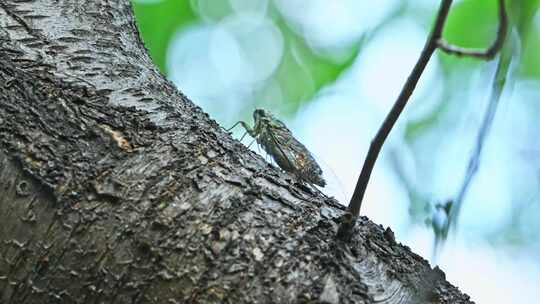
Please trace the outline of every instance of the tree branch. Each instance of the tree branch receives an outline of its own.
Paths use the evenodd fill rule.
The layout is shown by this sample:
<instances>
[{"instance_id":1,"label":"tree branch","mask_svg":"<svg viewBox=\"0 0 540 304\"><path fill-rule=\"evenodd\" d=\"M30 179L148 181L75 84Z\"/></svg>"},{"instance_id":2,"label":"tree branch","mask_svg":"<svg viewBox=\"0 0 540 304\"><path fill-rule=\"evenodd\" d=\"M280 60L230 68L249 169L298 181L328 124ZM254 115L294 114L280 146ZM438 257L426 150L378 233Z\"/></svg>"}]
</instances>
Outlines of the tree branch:
<instances>
[{"instance_id":1,"label":"tree branch","mask_svg":"<svg viewBox=\"0 0 540 304\"><path fill-rule=\"evenodd\" d=\"M475 49L465 48L450 44L442 38L437 41L437 45L440 49L446 53L455 55L460 56L465 56L478 58L483 59L493 59L502 47L504 43L507 31L508 25L508 19L507 14L504 3L504 0L498 0L499 12L499 25L497 34L496 38L490 47L484 50L480 49Z\"/></svg>"},{"instance_id":2,"label":"tree branch","mask_svg":"<svg viewBox=\"0 0 540 304\"><path fill-rule=\"evenodd\" d=\"M491 89L491 94L480 129L479 130L476 139L476 144L472 153L462 185L459 190L455 200L451 208L449 219L449 226L454 228L457 224L459 215L463 201L472 180L478 169L480 161L480 157L483 147L483 145L493 122L502 93L509 79L512 80L511 73L512 71L510 67L513 60L514 47L508 47L503 53L498 63L496 72Z\"/></svg>"},{"instance_id":3,"label":"tree branch","mask_svg":"<svg viewBox=\"0 0 540 304\"><path fill-rule=\"evenodd\" d=\"M337 234L338 238L347 239L349 238L356 219L359 215L363 199L370 177L372 171L379 154L386 139L407 103L415 88L423 72L435 50L440 47L440 43L443 29L453 0L442 0L433 29L423 49L419 58L391 110L385 119L371 143L352 197L348 207L349 215L343 217ZM498 52L504 41L507 25L507 18L503 0L499 0L500 8L500 17L501 23L498 36L493 46L488 49L487 53Z\"/></svg>"},{"instance_id":4,"label":"tree branch","mask_svg":"<svg viewBox=\"0 0 540 304\"><path fill-rule=\"evenodd\" d=\"M343 221L338 232L338 237L343 238L348 238L360 211L362 202L370 177L372 171L383 144L406 104L413 92L429 60L437 47L437 42L441 36L445 21L447 17L452 1L453 0L442 0L434 27L423 49L419 58L392 108L371 143L362 169L353 194L349 204L348 209L352 217L348 217L348 219Z\"/></svg>"},{"instance_id":5,"label":"tree branch","mask_svg":"<svg viewBox=\"0 0 540 304\"><path fill-rule=\"evenodd\" d=\"M502 49L499 62L497 64L497 68L493 82L491 86L491 94L480 128L476 137L475 145L469 160L463 181L454 199L449 201L446 206L443 215L447 218L434 227L435 241L434 241L432 262L435 262L447 238L450 229L455 229L457 226L461 209L465 198L472 181L478 170L481 156L485 140L491 128L503 90L512 84L513 79L512 75L514 71L511 66L512 61L519 61L514 58L520 56L520 49L516 42L510 42L508 46Z\"/></svg>"}]
</instances>

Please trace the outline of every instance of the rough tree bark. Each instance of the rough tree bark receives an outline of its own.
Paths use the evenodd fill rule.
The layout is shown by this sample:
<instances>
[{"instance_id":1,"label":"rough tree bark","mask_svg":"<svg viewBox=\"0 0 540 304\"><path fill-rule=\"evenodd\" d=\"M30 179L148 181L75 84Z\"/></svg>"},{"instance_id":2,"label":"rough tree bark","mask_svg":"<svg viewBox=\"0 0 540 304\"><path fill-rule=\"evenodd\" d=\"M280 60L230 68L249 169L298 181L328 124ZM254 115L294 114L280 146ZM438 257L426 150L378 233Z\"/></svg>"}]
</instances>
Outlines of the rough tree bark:
<instances>
[{"instance_id":1,"label":"rough tree bark","mask_svg":"<svg viewBox=\"0 0 540 304\"><path fill-rule=\"evenodd\" d=\"M441 269L431 269L426 261L395 241L391 232L361 217L349 244L334 240L339 217L345 209L334 201L295 183L291 176L275 168L234 140L215 122L171 85L153 65L140 40L128 0L1 0L0 8L0 303L7 303L431 303L470 303L469 298L447 282Z\"/></svg>"}]
</instances>

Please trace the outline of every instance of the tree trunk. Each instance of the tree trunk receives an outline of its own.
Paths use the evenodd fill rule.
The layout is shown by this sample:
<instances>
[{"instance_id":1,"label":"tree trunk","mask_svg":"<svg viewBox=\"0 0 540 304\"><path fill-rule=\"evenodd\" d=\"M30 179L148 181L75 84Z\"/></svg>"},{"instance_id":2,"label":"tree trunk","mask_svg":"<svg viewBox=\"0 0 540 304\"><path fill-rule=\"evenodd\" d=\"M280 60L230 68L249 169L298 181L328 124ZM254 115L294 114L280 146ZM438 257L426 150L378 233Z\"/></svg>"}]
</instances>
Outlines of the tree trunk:
<instances>
[{"instance_id":1,"label":"tree trunk","mask_svg":"<svg viewBox=\"0 0 540 304\"><path fill-rule=\"evenodd\" d=\"M0 287L0 303L374 303L470 303L469 298L447 282L439 269L432 270L426 261L395 241L391 232L361 217L350 243L334 240L338 219L345 209L333 200L296 183L293 177L270 165L231 137L163 77L152 63L140 40L128 0L0 0Z\"/></svg>"}]
</instances>

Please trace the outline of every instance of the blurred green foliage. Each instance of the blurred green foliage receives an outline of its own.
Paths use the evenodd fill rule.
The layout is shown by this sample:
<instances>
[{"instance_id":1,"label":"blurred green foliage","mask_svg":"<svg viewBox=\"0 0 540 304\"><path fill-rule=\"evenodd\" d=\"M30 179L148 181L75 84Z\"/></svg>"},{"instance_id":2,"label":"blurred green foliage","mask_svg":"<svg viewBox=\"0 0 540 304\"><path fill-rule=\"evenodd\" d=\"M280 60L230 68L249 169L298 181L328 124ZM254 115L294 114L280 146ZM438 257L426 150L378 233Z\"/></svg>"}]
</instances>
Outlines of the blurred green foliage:
<instances>
[{"instance_id":1,"label":"blurred green foliage","mask_svg":"<svg viewBox=\"0 0 540 304\"><path fill-rule=\"evenodd\" d=\"M293 112L297 110L300 102L309 100L326 84L333 83L342 72L350 67L356 56L358 47L354 46L346 50L348 54L339 62L335 62L316 53L308 46L303 38L291 31L283 19L277 18L276 23L284 35L285 45L285 52L280 65L276 73L276 76L284 91L284 94L289 102L288 110Z\"/></svg>"},{"instance_id":2,"label":"blurred green foliage","mask_svg":"<svg viewBox=\"0 0 540 304\"><path fill-rule=\"evenodd\" d=\"M497 1L491 0L468 0L460 2L452 7L447 23L445 27L444 36L449 42L463 47L478 48L484 48L490 45L496 35L498 23L498 16ZM538 27L538 20L535 28L533 23L540 4L540 0L513 0L507 1L507 10L509 11L510 19L517 24L522 47L521 75L527 77L540 78L540 56L538 56L540 45L540 30ZM466 64L473 65L482 61L457 58L454 56L443 56L445 63L451 66Z\"/></svg>"},{"instance_id":3,"label":"blurred green foliage","mask_svg":"<svg viewBox=\"0 0 540 304\"><path fill-rule=\"evenodd\" d=\"M519 31L523 40L523 51L521 69L522 76L533 78L540 79L540 56L538 55L540 51L540 19L537 13L540 6L540 0L521 0L516 2L520 4L518 13L517 14ZM534 19L536 15L536 22Z\"/></svg>"},{"instance_id":4,"label":"blurred green foliage","mask_svg":"<svg viewBox=\"0 0 540 304\"><path fill-rule=\"evenodd\" d=\"M143 2L133 1L133 7L140 33L147 48L155 64L159 67L162 72L166 73L165 64L167 49L172 35L180 28L187 25L192 22L196 22L197 18L191 8L189 1L179 0L165 0L167 1L143 3Z\"/></svg>"},{"instance_id":5,"label":"blurred green foliage","mask_svg":"<svg viewBox=\"0 0 540 304\"><path fill-rule=\"evenodd\" d=\"M490 45L495 38L498 26L498 8L495 0L464 0L452 6L444 31L443 36L448 42L462 47L475 48L484 48ZM540 0L518 0L516 1L506 1L511 5L507 6L511 19L518 24L519 35L522 45L520 72L521 77L540 79L540 29L538 20L535 29L533 22L540 5ZM443 67L442 76L446 84L443 97L446 101L451 98L453 87L466 87L468 74L462 71L477 68L486 62L479 60L454 56L438 51L437 55ZM432 126L448 107L448 103L443 103L431 114L418 121L412 121L408 123L406 131L406 138L410 141ZM456 84L455 78L457 74L461 84Z\"/></svg>"},{"instance_id":6,"label":"blurred green foliage","mask_svg":"<svg viewBox=\"0 0 540 304\"><path fill-rule=\"evenodd\" d=\"M339 60L313 50L302 37L289 28L287 23L275 8L271 8L271 16L284 37L285 48L281 63L274 76L283 91L284 98L287 102L285 109L289 112L295 112L301 103L310 99L323 87L334 82L344 70L348 69L361 49L362 37L357 44L342 49ZM185 0L165 0L156 2L132 1L141 34L153 60L166 75L166 54L170 40L174 33L191 24L208 22L197 15L192 6L194 2ZM495 0L466 0L453 4L444 33L445 39L454 44L465 47L482 48L488 46L494 38L497 30L497 6ZM521 68L521 75L534 78L540 78L540 56L537 55L540 48L540 28L531 28L535 14L540 4L540 0L521 0L512 2L521 10L513 17L518 15L523 43L523 52ZM477 67L482 62L474 59L465 59L439 54L443 67L447 72L457 69ZM226 11L222 6L228 1L216 1L216 11ZM402 15L414 13L414 3L409 3L410 10L401 10ZM433 11L438 7L434 2ZM419 17L426 17L419 13Z\"/></svg>"},{"instance_id":7,"label":"blurred green foliage","mask_svg":"<svg viewBox=\"0 0 540 304\"><path fill-rule=\"evenodd\" d=\"M446 23L443 35L450 42L463 47L482 48L490 44L496 34L498 25L497 18L497 6L496 1L490 0L475 0L473 1L462 1L452 7Z\"/></svg>"},{"instance_id":8,"label":"blurred green foliage","mask_svg":"<svg viewBox=\"0 0 540 304\"><path fill-rule=\"evenodd\" d=\"M320 88L327 84L334 82L341 73L351 65L356 56L359 46L353 45L345 50L345 55L341 54L341 59L337 61L326 57L315 52L307 45L305 40L289 28L286 22L274 8L272 12L274 21L283 34L285 45L284 55L275 76L281 87L287 103L285 110L292 113L297 110L301 102L308 100L316 94ZM166 0L158 2L143 2L133 1L133 5L140 32L147 48L153 60L163 73L168 74L166 67L166 53L170 40L174 33L191 24L208 22L196 15L189 1L180 0ZM226 1L215 1L222 4Z\"/></svg>"}]
</instances>

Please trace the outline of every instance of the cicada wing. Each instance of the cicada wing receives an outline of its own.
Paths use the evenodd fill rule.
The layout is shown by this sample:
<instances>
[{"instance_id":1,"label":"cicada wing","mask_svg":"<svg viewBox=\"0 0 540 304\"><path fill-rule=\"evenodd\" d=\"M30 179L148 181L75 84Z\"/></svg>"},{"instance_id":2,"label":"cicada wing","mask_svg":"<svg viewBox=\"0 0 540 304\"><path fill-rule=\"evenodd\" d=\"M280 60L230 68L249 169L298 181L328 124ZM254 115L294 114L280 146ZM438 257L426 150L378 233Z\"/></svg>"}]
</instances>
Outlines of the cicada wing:
<instances>
[{"instance_id":1,"label":"cicada wing","mask_svg":"<svg viewBox=\"0 0 540 304\"><path fill-rule=\"evenodd\" d=\"M288 138L287 134L283 134L283 132L280 134L275 134L276 130L267 129L262 131L258 139L263 148L274 160L282 169L289 172L296 173L298 170L294 156L289 148L286 144L285 138Z\"/></svg>"},{"instance_id":2,"label":"cicada wing","mask_svg":"<svg viewBox=\"0 0 540 304\"><path fill-rule=\"evenodd\" d=\"M278 127L272 126L268 133L270 138L278 148L286 163L283 165L290 167L289 171L281 165L276 158L276 162L286 170L294 173L307 182L324 187L326 183L322 175L322 170L319 166L309 150L292 135L291 131L282 124Z\"/></svg>"}]
</instances>

